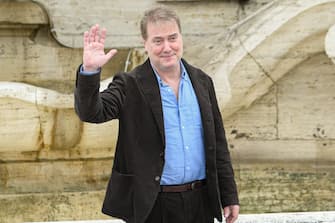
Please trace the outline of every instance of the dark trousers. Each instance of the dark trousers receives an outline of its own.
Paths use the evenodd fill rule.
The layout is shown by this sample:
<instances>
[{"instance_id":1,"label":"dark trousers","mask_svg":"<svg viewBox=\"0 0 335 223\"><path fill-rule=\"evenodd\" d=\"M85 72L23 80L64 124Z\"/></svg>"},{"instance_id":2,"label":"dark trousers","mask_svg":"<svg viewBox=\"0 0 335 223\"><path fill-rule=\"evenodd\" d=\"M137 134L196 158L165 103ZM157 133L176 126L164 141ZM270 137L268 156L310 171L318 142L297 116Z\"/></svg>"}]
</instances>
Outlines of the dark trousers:
<instances>
[{"instance_id":1,"label":"dark trousers","mask_svg":"<svg viewBox=\"0 0 335 223\"><path fill-rule=\"evenodd\" d=\"M204 187L190 191L182 192L160 192L153 208L148 218L145 223L213 223L214 219L209 206L208 195L206 185Z\"/></svg>"}]
</instances>

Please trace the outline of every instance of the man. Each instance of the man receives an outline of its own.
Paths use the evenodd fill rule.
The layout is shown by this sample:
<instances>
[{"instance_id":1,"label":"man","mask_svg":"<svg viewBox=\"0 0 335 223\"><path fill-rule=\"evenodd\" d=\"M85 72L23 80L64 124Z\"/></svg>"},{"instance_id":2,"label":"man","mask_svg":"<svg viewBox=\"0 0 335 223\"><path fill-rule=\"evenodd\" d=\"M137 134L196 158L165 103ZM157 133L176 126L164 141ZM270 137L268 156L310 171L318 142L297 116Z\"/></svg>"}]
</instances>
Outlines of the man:
<instances>
[{"instance_id":1,"label":"man","mask_svg":"<svg viewBox=\"0 0 335 223\"><path fill-rule=\"evenodd\" d=\"M165 8L155 8L146 12L141 22L141 31L148 60L130 72L117 74L106 90L99 94L100 68L109 61L117 52L114 48L105 55L104 46L107 31L96 25L84 34L84 43L83 64L78 68L75 95L75 108L80 119L88 122L99 123L114 119L119 119L119 132L111 178L108 185L102 210L105 214L120 218L130 223L213 223L215 218L222 222L221 207L223 207L226 222L231 223L237 219L239 211L237 191L222 121L211 78L202 71L190 65L182 58L183 50L183 43L179 18L173 11Z\"/></svg>"}]
</instances>

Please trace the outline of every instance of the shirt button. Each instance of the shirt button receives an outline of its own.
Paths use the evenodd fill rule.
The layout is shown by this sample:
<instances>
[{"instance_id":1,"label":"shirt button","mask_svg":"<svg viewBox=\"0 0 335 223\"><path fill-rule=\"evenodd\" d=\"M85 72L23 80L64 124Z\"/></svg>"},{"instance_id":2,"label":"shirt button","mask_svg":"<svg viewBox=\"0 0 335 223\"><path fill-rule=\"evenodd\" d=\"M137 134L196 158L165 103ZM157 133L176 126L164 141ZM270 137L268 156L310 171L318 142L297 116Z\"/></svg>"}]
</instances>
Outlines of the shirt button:
<instances>
[{"instance_id":1,"label":"shirt button","mask_svg":"<svg viewBox=\"0 0 335 223\"><path fill-rule=\"evenodd\" d=\"M186 170L190 170L190 167L186 167Z\"/></svg>"},{"instance_id":2,"label":"shirt button","mask_svg":"<svg viewBox=\"0 0 335 223\"><path fill-rule=\"evenodd\" d=\"M190 148L187 146L184 148L187 150Z\"/></svg>"},{"instance_id":3,"label":"shirt button","mask_svg":"<svg viewBox=\"0 0 335 223\"><path fill-rule=\"evenodd\" d=\"M160 180L160 176L156 176L155 179L155 181L159 181Z\"/></svg>"}]
</instances>

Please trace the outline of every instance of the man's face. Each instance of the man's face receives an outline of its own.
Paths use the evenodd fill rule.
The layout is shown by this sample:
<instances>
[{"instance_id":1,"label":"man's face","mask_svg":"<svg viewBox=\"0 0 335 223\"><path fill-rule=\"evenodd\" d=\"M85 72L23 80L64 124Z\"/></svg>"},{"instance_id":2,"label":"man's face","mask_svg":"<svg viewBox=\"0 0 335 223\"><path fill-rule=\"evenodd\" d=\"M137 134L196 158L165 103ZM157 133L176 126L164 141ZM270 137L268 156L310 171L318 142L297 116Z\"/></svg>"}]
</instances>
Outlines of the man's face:
<instances>
[{"instance_id":1,"label":"man's face","mask_svg":"<svg viewBox=\"0 0 335 223\"><path fill-rule=\"evenodd\" d=\"M147 38L144 42L144 47L147 52L151 62L158 72L166 72L173 71L180 66L179 62L182 56L183 52L183 45L182 36L178 27L177 23L174 21L159 21L156 23L147 23Z\"/></svg>"}]
</instances>

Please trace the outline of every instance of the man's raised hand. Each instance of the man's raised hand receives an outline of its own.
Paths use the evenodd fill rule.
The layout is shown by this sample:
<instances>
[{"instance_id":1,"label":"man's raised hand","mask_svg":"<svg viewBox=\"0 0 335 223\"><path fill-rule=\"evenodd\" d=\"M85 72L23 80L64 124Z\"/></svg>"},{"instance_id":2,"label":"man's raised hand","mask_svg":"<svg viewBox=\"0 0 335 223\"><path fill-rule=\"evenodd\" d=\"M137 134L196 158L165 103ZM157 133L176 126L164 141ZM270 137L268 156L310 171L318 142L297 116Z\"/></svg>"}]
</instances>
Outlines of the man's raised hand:
<instances>
[{"instance_id":1,"label":"man's raised hand","mask_svg":"<svg viewBox=\"0 0 335 223\"><path fill-rule=\"evenodd\" d=\"M84 71L96 71L105 64L117 53L117 49L112 49L106 54L104 51L104 45L106 37L106 29L104 28L100 30L99 24L95 24L97 25L92 26L88 32L87 30L84 34L84 39L83 62L83 67Z\"/></svg>"}]
</instances>

